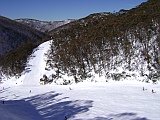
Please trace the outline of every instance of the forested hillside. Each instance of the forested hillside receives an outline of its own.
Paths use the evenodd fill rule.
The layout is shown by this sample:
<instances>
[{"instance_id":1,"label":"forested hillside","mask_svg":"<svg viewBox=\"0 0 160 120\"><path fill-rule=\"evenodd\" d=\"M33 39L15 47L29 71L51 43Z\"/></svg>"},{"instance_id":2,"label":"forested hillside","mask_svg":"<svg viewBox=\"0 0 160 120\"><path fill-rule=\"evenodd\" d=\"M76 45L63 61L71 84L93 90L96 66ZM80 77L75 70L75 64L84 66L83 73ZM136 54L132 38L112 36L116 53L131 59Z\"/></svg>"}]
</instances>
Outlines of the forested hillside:
<instances>
[{"instance_id":1,"label":"forested hillside","mask_svg":"<svg viewBox=\"0 0 160 120\"><path fill-rule=\"evenodd\" d=\"M32 50L40 44L47 40L47 36L46 34L31 28L27 26L20 23L16 22L15 21L2 16L0 16L0 79L2 75L13 76L18 75L23 71L26 64L27 59L32 52Z\"/></svg>"},{"instance_id":2,"label":"forested hillside","mask_svg":"<svg viewBox=\"0 0 160 120\"><path fill-rule=\"evenodd\" d=\"M160 77L160 0L150 0L130 10L121 10L116 13L102 13L92 14L87 17L71 23L63 27L63 29L59 28L50 32L50 35L52 35L53 39L50 50L48 53L48 58L47 65L49 69L54 69L57 71L54 77L58 78L67 73L68 76L73 76L77 82L93 76L97 74L100 76L105 76L105 78L112 78L116 80L120 80L121 78L132 77L144 77L144 80L148 81L150 80L157 81Z\"/></svg>"}]
</instances>

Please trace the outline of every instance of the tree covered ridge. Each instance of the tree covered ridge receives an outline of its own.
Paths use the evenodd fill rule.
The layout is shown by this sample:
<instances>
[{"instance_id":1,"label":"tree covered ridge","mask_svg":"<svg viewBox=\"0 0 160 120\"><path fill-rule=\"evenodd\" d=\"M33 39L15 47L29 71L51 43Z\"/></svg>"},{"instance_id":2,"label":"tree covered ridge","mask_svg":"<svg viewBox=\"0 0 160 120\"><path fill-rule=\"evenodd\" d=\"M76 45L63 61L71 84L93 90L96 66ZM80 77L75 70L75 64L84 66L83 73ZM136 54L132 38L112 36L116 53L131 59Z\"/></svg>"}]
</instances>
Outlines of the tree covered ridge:
<instances>
[{"instance_id":1,"label":"tree covered ridge","mask_svg":"<svg viewBox=\"0 0 160 120\"><path fill-rule=\"evenodd\" d=\"M24 71L28 57L32 53L33 49L46 40L47 40L47 36L46 34L31 28L27 26L22 24L15 21L2 16L0 16L0 80L3 75L10 77L11 76L20 76L23 71Z\"/></svg>"},{"instance_id":2,"label":"tree covered ridge","mask_svg":"<svg viewBox=\"0 0 160 120\"><path fill-rule=\"evenodd\" d=\"M101 76L101 75L105 75L107 77L110 70L118 70L119 67L123 68L123 70L134 71L138 70L141 76L147 76L148 79L159 79L160 75L160 12L160 0L150 0L130 10L122 10L116 13L99 13L90 15L87 17L71 23L65 26L64 29L58 29L49 33L52 35L53 39L50 50L48 53L48 59L47 64L49 68L54 68L57 72L56 76L59 77L66 72L69 75L74 76L75 80L76 81L87 78L92 75L93 71Z\"/></svg>"}]
</instances>

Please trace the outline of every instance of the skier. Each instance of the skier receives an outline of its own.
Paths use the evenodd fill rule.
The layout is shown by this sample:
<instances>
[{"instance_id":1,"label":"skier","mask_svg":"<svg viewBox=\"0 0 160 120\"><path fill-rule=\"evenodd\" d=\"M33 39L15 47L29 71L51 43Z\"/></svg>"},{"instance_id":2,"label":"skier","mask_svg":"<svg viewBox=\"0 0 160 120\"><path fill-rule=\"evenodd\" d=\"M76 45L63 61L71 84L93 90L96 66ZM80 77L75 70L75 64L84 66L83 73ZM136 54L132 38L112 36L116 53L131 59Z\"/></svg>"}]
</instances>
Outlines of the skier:
<instances>
[{"instance_id":1,"label":"skier","mask_svg":"<svg viewBox=\"0 0 160 120\"><path fill-rule=\"evenodd\" d=\"M152 93L157 93L153 90L152 88Z\"/></svg>"},{"instance_id":2,"label":"skier","mask_svg":"<svg viewBox=\"0 0 160 120\"><path fill-rule=\"evenodd\" d=\"M65 120L67 120L67 117L65 115Z\"/></svg>"},{"instance_id":3,"label":"skier","mask_svg":"<svg viewBox=\"0 0 160 120\"><path fill-rule=\"evenodd\" d=\"M147 88L146 90L143 86L143 91L147 90Z\"/></svg>"},{"instance_id":4,"label":"skier","mask_svg":"<svg viewBox=\"0 0 160 120\"><path fill-rule=\"evenodd\" d=\"M143 92L145 90L143 86Z\"/></svg>"}]
</instances>

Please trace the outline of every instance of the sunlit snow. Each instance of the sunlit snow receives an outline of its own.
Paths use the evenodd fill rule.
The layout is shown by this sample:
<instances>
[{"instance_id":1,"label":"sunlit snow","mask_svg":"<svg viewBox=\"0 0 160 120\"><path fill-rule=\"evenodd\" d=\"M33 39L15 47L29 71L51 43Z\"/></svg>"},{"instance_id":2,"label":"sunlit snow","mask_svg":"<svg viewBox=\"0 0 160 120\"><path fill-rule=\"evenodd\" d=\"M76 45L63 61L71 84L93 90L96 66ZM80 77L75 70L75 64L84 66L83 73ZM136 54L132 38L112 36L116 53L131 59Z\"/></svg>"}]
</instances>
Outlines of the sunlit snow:
<instances>
[{"instance_id":1,"label":"sunlit snow","mask_svg":"<svg viewBox=\"0 0 160 120\"><path fill-rule=\"evenodd\" d=\"M145 83L135 80L129 80L118 81L118 82L110 80L106 82L100 79L106 79L95 75L95 81L85 81L77 84L65 85L56 85L55 83L46 85L40 85L39 81L43 74L49 74L45 69L45 61L46 59L45 54L49 48L50 41L49 41L42 44L38 47L30 58L28 62L28 72L24 73L19 79L13 78L4 80L0 85L0 120L160 120L160 84ZM155 93L152 93L152 89L153 89Z\"/></svg>"}]
</instances>

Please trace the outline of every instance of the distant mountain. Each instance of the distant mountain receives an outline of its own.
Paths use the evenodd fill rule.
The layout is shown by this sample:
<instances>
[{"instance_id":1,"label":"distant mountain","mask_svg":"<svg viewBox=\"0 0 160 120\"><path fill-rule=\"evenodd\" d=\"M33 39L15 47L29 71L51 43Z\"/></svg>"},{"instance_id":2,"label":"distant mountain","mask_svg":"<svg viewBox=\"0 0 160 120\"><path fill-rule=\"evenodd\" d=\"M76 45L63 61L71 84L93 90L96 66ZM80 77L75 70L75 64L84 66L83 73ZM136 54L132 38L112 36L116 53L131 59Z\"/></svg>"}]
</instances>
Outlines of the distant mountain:
<instances>
[{"instance_id":1,"label":"distant mountain","mask_svg":"<svg viewBox=\"0 0 160 120\"><path fill-rule=\"evenodd\" d=\"M108 79L112 78L115 80L130 78L142 79L146 81L152 80L155 81L160 79L160 0L149 0L130 10L123 10L123 9L116 13L100 13L92 14L84 18L78 20L71 23L58 28L49 32L53 39L51 49L49 54L48 52L48 68L57 70L56 78L61 78L61 75L66 74L67 72L68 76L74 76L75 81L79 81L90 78L96 78L96 75L101 76L107 80Z\"/></svg>"},{"instance_id":2,"label":"distant mountain","mask_svg":"<svg viewBox=\"0 0 160 120\"><path fill-rule=\"evenodd\" d=\"M15 73L13 74L17 74L18 72L18 68L21 72L20 68L24 67L27 60L28 55L32 53L33 48L37 47L40 44L45 41L47 36L46 34L39 31L31 28L23 24L17 22L8 18L1 16L0 17L0 72L4 72L10 75L11 71Z\"/></svg>"},{"instance_id":3,"label":"distant mountain","mask_svg":"<svg viewBox=\"0 0 160 120\"><path fill-rule=\"evenodd\" d=\"M62 26L71 22L75 20L71 19L70 19L62 21L43 21L32 19L24 18L20 18L22 19L18 19L14 20L16 21L29 26L32 28L36 29L42 32L47 32L52 30L58 27Z\"/></svg>"}]
</instances>

